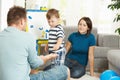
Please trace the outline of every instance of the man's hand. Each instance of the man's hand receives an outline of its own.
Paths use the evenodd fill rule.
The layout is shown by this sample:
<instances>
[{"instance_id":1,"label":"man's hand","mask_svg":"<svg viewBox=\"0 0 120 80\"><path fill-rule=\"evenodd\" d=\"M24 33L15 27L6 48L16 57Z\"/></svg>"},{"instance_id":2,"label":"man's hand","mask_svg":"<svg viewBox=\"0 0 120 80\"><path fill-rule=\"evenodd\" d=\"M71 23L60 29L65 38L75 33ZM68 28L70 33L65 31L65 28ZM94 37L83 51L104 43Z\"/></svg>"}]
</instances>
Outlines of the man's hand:
<instances>
[{"instance_id":1,"label":"man's hand","mask_svg":"<svg viewBox=\"0 0 120 80\"><path fill-rule=\"evenodd\" d=\"M58 56L59 55L55 53L51 53L50 55L49 53L49 57L51 57L51 60L57 58Z\"/></svg>"},{"instance_id":2,"label":"man's hand","mask_svg":"<svg viewBox=\"0 0 120 80\"><path fill-rule=\"evenodd\" d=\"M48 61L54 59L58 57L58 54L52 53L50 54L45 56L41 55L40 57L40 59L41 57L44 62L44 64Z\"/></svg>"}]
</instances>

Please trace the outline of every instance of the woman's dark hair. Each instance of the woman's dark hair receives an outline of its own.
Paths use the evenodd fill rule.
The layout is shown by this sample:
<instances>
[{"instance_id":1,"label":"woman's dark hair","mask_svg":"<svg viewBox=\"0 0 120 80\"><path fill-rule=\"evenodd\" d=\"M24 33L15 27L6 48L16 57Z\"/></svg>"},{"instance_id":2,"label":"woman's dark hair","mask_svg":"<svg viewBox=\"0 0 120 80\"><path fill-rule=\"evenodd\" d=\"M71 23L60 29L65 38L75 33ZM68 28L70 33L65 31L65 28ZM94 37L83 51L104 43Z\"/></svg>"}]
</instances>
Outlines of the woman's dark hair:
<instances>
[{"instance_id":1,"label":"woman's dark hair","mask_svg":"<svg viewBox=\"0 0 120 80\"><path fill-rule=\"evenodd\" d=\"M79 20L78 24L79 26L80 21L83 20L85 21L89 29L87 32L87 36L88 35L91 33L92 27L92 22L90 18L88 17L83 17Z\"/></svg>"},{"instance_id":2,"label":"woman's dark hair","mask_svg":"<svg viewBox=\"0 0 120 80\"><path fill-rule=\"evenodd\" d=\"M13 7L9 9L7 16L7 23L9 27L11 24L16 24L16 26L19 22L19 20L27 18L26 17L26 13L27 13L25 8L23 8L19 6L13 6Z\"/></svg>"}]
</instances>

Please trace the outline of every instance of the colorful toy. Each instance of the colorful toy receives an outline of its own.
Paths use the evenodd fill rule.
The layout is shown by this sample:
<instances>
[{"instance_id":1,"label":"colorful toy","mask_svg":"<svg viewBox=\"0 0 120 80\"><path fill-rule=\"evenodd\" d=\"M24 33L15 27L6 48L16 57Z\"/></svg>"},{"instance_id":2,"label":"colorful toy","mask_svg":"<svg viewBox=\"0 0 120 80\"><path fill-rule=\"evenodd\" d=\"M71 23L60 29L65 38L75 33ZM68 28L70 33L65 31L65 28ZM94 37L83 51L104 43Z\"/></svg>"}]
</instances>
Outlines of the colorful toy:
<instances>
[{"instance_id":1,"label":"colorful toy","mask_svg":"<svg viewBox=\"0 0 120 80\"><path fill-rule=\"evenodd\" d=\"M45 7L40 7L40 10L43 11L47 11L49 9Z\"/></svg>"},{"instance_id":2,"label":"colorful toy","mask_svg":"<svg viewBox=\"0 0 120 80\"><path fill-rule=\"evenodd\" d=\"M44 38L45 38L45 31L43 29L41 37Z\"/></svg>"},{"instance_id":3,"label":"colorful toy","mask_svg":"<svg viewBox=\"0 0 120 80\"><path fill-rule=\"evenodd\" d=\"M120 80L120 77L119 76L115 71L111 70L107 70L103 72L100 76L100 80Z\"/></svg>"}]
</instances>

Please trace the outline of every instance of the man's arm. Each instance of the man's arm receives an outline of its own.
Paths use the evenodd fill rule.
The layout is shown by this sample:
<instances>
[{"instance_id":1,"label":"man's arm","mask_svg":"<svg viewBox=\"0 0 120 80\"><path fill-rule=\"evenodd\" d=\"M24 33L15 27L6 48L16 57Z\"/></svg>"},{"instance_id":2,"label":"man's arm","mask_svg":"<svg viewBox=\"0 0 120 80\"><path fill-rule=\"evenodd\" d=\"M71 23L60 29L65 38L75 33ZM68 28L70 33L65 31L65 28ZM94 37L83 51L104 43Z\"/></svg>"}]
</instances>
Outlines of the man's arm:
<instances>
[{"instance_id":1,"label":"man's arm","mask_svg":"<svg viewBox=\"0 0 120 80\"><path fill-rule=\"evenodd\" d=\"M38 57L43 60L44 64L46 64L46 62L55 58L59 55L56 54L48 54L50 55L42 56L44 55L38 56ZM37 74L39 71L40 70L32 69L31 70L30 74Z\"/></svg>"},{"instance_id":2,"label":"man's arm","mask_svg":"<svg viewBox=\"0 0 120 80\"><path fill-rule=\"evenodd\" d=\"M56 54L48 54L50 55L42 56L42 55L38 57L41 58L43 61L45 65L47 61L54 59L59 55Z\"/></svg>"}]
</instances>

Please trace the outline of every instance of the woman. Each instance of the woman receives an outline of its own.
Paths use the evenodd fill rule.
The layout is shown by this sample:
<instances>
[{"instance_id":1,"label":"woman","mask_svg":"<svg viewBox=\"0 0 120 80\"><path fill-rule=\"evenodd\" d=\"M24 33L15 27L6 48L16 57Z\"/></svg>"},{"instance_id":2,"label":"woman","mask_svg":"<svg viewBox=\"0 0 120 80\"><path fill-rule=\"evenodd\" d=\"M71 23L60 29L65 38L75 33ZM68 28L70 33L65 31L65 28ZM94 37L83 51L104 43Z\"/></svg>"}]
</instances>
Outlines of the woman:
<instances>
[{"instance_id":1,"label":"woman","mask_svg":"<svg viewBox=\"0 0 120 80\"><path fill-rule=\"evenodd\" d=\"M89 17L83 17L79 20L78 25L78 32L74 32L71 34L70 35L68 38L68 40L66 44L66 49L67 53L65 63L65 65L69 67L72 79L73 78L78 78L84 75L86 71L86 68L88 61L89 58L90 70L90 75L93 76L94 74L94 52L95 42L95 38L93 34L91 33L92 27L92 23Z\"/></svg>"}]
</instances>

